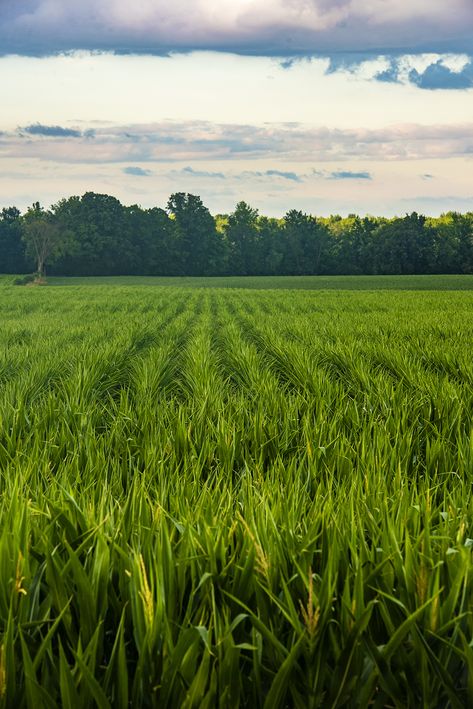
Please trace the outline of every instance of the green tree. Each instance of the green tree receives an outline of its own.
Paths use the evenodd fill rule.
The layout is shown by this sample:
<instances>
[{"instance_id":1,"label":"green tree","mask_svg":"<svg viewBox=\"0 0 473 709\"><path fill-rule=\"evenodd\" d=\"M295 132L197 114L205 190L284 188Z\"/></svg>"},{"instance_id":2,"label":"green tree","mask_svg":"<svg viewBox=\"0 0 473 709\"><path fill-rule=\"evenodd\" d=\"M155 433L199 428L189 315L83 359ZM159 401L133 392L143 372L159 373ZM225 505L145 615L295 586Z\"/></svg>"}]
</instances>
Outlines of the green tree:
<instances>
[{"instance_id":1,"label":"green tree","mask_svg":"<svg viewBox=\"0 0 473 709\"><path fill-rule=\"evenodd\" d=\"M373 249L373 233L377 225L377 221L370 217L361 218L356 215L352 214L345 218L338 217L325 220L330 233L330 251L328 267L331 273L352 274L373 273L375 268Z\"/></svg>"},{"instance_id":2,"label":"green tree","mask_svg":"<svg viewBox=\"0 0 473 709\"><path fill-rule=\"evenodd\" d=\"M252 275L259 272L257 260L258 224L258 210L253 208L244 201L240 201L236 206L235 211L229 215L225 230L226 238L229 246L232 272L237 275Z\"/></svg>"},{"instance_id":3,"label":"green tree","mask_svg":"<svg viewBox=\"0 0 473 709\"><path fill-rule=\"evenodd\" d=\"M453 265L454 272L461 273L473 273L473 214L462 214L454 212L448 215L448 239L451 246L454 250Z\"/></svg>"},{"instance_id":4,"label":"green tree","mask_svg":"<svg viewBox=\"0 0 473 709\"><path fill-rule=\"evenodd\" d=\"M319 274L322 270L322 263L328 242L329 235L326 226L314 217L297 210L291 210L284 216L284 233L286 245L285 256L283 267L285 273L293 275L304 275Z\"/></svg>"},{"instance_id":5,"label":"green tree","mask_svg":"<svg viewBox=\"0 0 473 709\"><path fill-rule=\"evenodd\" d=\"M423 216L414 212L402 218L396 218L381 224L376 231L375 238L376 238L378 271L382 273L397 274L416 274L429 273L435 270L434 243L434 231Z\"/></svg>"},{"instance_id":6,"label":"green tree","mask_svg":"<svg viewBox=\"0 0 473 709\"><path fill-rule=\"evenodd\" d=\"M17 274L26 272L28 265L25 254L25 245L22 240L22 224L20 211L15 207L3 208L0 212L0 273L6 273Z\"/></svg>"},{"instance_id":7,"label":"green tree","mask_svg":"<svg viewBox=\"0 0 473 709\"><path fill-rule=\"evenodd\" d=\"M216 229L215 222L207 207L205 207L200 197L192 194L179 192L172 194L168 201L167 208L175 222L177 232L176 236L179 250L179 267L182 274L191 276L206 275L214 275L220 272L223 253L223 244L221 236Z\"/></svg>"},{"instance_id":8,"label":"green tree","mask_svg":"<svg viewBox=\"0 0 473 709\"><path fill-rule=\"evenodd\" d=\"M27 211L23 218L22 237L26 247L26 252L35 260L37 277L42 278L46 275L46 263L52 263L66 253L71 246L71 234L51 211L45 211L37 201Z\"/></svg>"},{"instance_id":9,"label":"green tree","mask_svg":"<svg viewBox=\"0 0 473 709\"><path fill-rule=\"evenodd\" d=\"M145 210L135 206L125 208L125 212L129 222L129 233L134 245L138 249L140 257L136 273L146 275L175 275L179 273L178 258L178 246L176 224L163 209L157 207Z\"/></svg>"},{"instance_id":10,"label":"green tree","mask_svg":"<svg viewBox=\"0 0 473 709\"><path fill-rule=\"evenodd\" d=\"M60 201L52 207L55 214L74 235L74 249L61 260L61 268L70 275L120 275L131 272L137 267L140 257L138 245L134 244L129 231L129 222L126 217L124 208L118 199L110 195L87 192L81 197L74 196Z\"/></svg>"},{"instance_id":11,"label":"green tree","mask_svg":"<svg viewBox=\"0 0 473 709\"><path fill-rule=\"evenodd\" d=\"M260 216L258 220L257 265L257 273L265 275L277 275L281 272L284 255L285 245L283 237L282 220L274 218L269 218L265 216Z\"/></svg>"}]
</instances>

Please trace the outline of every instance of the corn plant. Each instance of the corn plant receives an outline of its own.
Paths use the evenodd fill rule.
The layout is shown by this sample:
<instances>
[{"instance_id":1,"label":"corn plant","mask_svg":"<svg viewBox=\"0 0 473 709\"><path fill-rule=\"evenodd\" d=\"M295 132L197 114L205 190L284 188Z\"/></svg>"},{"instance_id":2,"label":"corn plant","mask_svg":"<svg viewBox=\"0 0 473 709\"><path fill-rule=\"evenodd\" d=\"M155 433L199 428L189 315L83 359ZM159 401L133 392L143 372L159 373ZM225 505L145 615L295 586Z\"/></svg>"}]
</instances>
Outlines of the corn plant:
<instances>
[{"instance_id":1,"label":"corn plant","mask_svg":"<svg viewBox=\"0 0 473 709\"><path fill-rule=\"evenodd\" d=\"M472 292L202 289L111 284L29 289L2 286L0 344L0 706L53 707L354 707L464 707L473 704L473 439Z\"/></svg>"}]
</instances>

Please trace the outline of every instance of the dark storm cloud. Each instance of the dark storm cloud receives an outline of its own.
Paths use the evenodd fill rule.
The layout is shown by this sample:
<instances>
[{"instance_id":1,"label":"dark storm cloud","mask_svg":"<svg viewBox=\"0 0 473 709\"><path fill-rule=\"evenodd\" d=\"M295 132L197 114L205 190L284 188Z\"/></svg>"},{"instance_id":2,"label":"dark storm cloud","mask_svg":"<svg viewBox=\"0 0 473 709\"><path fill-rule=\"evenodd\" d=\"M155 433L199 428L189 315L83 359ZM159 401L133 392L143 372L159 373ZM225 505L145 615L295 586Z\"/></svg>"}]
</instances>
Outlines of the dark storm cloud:
<instances>
[{"instance_id":1,"label":"dark storm cloud","mask_svg":"<svg viewBox=\"0 0 473 709\"><path fill-rule=\"evenodd\" d=\"M410 0L406 3L395 0L258 0L241 4L232 0L199 0L141 0L137 4L125 0L17 0L9 2L0 1L0 53L16 53L30 55L42 55L78 49L164 54L170 51L187 51L195 49L208 49L258 55L289 57L303 55L372 51L379 54L430 51L473 51L473 3L469 0Z\"/></svg>"}]
</instances>

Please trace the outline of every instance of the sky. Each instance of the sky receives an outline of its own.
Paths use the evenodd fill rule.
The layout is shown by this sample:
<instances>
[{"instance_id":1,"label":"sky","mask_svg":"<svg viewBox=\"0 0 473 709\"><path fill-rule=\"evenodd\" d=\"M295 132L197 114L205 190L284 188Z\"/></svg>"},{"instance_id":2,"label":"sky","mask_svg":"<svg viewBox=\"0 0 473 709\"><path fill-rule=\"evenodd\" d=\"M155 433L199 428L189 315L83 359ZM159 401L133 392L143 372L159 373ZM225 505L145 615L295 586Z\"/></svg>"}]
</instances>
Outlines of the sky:
<instances>
[{"instance_id":1,"label":"sky","mask_svg":"<svg viewBox=\"0 0 473 709\"><path fill-rule=\"evenodd\" d=\"M243 199L266 215L281 216L292 207L318 215L359 213L389 216L414 211L435 215L450 210L473 211L473 0L174 0L80 0L0 0L0 207L14 205L23 210L37 199L46 207L67 196L93 191L115 195L125 204L164 207L171 192L182 191L199 194L213 213L229 212Z\"/></svg>"}]
</instances>

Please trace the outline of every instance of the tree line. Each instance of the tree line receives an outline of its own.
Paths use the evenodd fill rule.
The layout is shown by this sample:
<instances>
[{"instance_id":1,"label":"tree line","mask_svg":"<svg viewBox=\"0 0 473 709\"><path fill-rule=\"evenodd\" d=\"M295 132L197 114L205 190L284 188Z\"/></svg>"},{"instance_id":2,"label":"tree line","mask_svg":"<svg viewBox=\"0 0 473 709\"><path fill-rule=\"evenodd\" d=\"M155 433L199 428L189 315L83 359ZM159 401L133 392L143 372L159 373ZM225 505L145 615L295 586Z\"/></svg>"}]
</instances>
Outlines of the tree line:
<instances>
[{"instance_id":1,"label":"tree line","mask_svg":"<svg viewBox=\"0 0 473 709\"><path fill-rule=\"evenodd\" d=\"M304 275L473 273L473 213L449 212L438 218L428 218L415 212L399 218L361 217L356 215L321 218L293 209L280 219L266 217L245 202L239 202L232 213L212 216L199 196L181 192L171 195L165 209L157 207L145 209L137 205L125 206L112 196L88 192L81 197L74 196L61 200L47 211L37 202L22 214L16 207L3 208L0 213L0 272L16 274L32 272L69 276L112 275L198 276L225 275Z\"/></svg>"}]
</instances>

